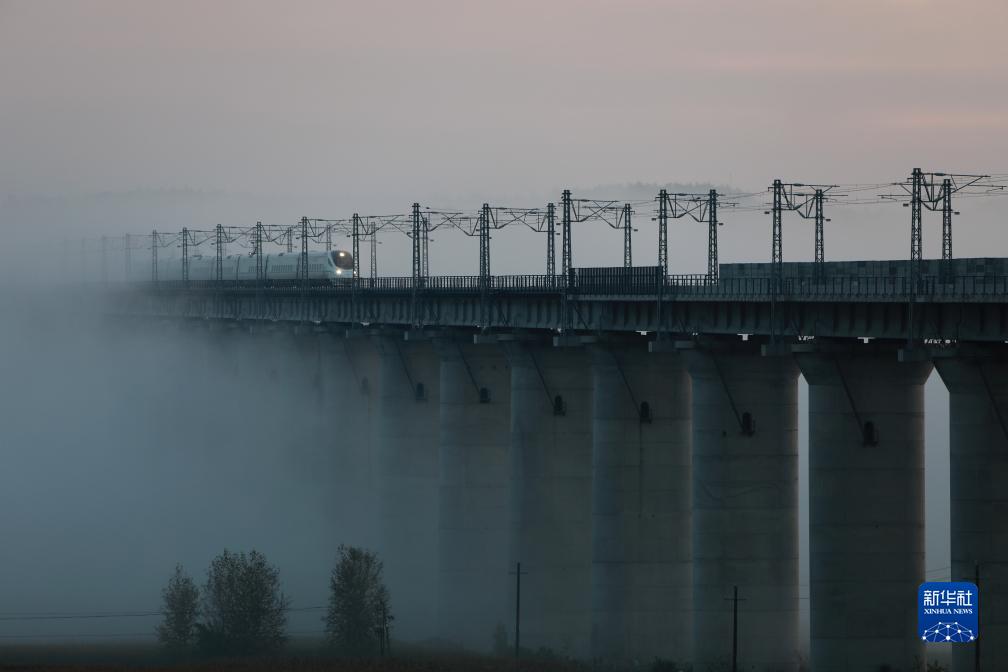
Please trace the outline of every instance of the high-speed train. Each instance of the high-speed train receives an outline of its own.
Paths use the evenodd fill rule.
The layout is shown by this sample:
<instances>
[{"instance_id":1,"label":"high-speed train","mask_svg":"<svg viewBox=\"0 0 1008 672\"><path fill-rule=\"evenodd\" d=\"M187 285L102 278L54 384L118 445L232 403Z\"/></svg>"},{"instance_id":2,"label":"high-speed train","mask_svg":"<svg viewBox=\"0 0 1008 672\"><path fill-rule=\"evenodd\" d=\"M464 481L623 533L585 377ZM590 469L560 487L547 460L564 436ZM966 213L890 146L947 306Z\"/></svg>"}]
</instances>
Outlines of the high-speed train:
<instances>
[{"instance_id":1,"label":"high-speed train","mask_svg":"<svg viewBox=\"0 0 1008 672\"><path fill-rule=\"evenodd\" d=\"M352 253L341 250L328 251L308 251L307 256L308 280L314 283L335 283L353 278L354 262ZM301 252L282 252L262 255L264 282L293 282L301 279L300 268ZM257 260L255 255L232 254L222 257L222 281L242 284L255 284L257 280ZM189 257L188 277L190 281L207 281L216 280L216 255L194 255ZM181 281L183 277L183 258L172 257L157 260L157 281ZM131 281L151 281L154 277L152 264L133 264L131 270Z\"/></svg>"}]
</instances>

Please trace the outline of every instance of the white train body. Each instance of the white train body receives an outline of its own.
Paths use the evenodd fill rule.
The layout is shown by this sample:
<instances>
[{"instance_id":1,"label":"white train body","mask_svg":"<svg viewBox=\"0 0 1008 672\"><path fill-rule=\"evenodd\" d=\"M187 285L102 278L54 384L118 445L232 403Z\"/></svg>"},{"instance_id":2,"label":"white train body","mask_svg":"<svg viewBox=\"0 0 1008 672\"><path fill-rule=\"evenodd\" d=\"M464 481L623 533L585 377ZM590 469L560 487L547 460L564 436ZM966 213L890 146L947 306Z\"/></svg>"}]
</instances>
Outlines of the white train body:
<instances>
[{"instance_id":1,"label":"white train body","mask_svg":"<svg viewBox=\"0 0 1008 672\"><path fill-rule=\"evenodd\" d=\"M308 279L312 282L336 282L352 278L354 271L354 262L351 253L340 250L327 251L308 251L307 256ZM301 257L300 252L282 252L262 255L264 282L293 282L301 279L300 269ZM222 257L222 281L243 284L255 284L257 280L257 260L255 255L232 254ZM216 281L216 255L193 255L188 258L188 277L190 281ZM174 257L157 260L157 281L183 281L183 258ZM154 279L152 265L148 263L132 264L131 281L150 281Z\"/></svg>"}]
</instances>

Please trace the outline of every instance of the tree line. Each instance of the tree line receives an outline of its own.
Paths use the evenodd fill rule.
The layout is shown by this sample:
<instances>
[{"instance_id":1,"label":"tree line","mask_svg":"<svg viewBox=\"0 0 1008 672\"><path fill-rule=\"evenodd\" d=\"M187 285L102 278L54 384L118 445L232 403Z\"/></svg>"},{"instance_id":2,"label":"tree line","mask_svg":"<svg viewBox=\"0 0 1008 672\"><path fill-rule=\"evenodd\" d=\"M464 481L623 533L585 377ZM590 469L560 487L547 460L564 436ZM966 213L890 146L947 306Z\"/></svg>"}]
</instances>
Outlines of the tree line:
<instances>
[{"instance_id":1,"label":"tree line","mask_svg":"<svg viewBox=\"0 0 1008 672\"><path fill-rule=\"evenodd\" d=\"M286 628L290 602L281 589L278 569L269 563L263 554L255 550L237 553L226 550L210 562L204 585L200 586L179 564L162 591L163 619L156 629L158 640L173 653L201 652L210 655L248 655L275 652L287 641ZM388 650L389 626L393 618L389 610L389 594L383 579L383 566L376 553L361 548L341 545L330 577L328 604L324 620L326 637L335 651L348 656L372 656Z\"/></svg>"}]
</instances>

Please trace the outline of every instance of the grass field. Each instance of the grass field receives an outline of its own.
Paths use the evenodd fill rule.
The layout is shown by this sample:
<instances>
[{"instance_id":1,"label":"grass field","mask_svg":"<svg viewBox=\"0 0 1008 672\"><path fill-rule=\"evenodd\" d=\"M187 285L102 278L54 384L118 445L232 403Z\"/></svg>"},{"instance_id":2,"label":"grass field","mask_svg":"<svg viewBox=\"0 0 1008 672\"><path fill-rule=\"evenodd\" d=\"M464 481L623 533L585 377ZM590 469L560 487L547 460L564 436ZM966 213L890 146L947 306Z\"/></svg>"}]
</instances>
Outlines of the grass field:
<instances>
[{"instance_id":1,"label":"grass field","mask_svg":"<svg viewBox=\"0 0 1008 672\"><path fill-rule=\"evenodd\" d=\"M306 672L515 672L514 658L439 652L418 648L403 649L392 657L366 660L339 659L326 652L320 640L291 640L282 654L267 658L249 659L209 659L194 657L183 659L167 657L161 648L152 643L21 644L0 646L0 671L17 670L33 670L39 672L72 672L146 670L253 672L279 671ZM579 672L589 669L585 664L553 659L538 659L531 657L522 661L520 669L524 672Z\"/></svg>"}]
</instances>

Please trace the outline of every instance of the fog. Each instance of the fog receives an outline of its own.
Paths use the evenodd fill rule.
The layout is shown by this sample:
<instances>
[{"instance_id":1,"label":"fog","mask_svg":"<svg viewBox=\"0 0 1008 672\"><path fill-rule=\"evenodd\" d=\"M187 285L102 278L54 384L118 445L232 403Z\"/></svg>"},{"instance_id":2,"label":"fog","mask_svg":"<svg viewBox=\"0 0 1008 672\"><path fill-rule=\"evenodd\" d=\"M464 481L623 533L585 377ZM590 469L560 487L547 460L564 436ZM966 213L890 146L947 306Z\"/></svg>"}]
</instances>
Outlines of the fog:
<instances>
[{"instance_id":1,"label":"fog","mask_svg":"<svg viewBox=\"0 0 1008 672\"><path fill-rule=\"evenodd\" d=\"M313 371L326 366L294 348L290 336L264 334L255 339L183 330L174 325L108 324L48 294L27 294L4 300L5 319L0 330L0 374L5 383L0 406L4 468L0 474L0 564L0 610L8 614L145 612L160 609L160 590L177 562L201 581L211 558L222 550L258 549L280 568L285 590L292 600L290 632L320 634L323 611L304 609L326 604L329 575L339 543L373 545L371 514L361 493L367 476L335 403L327 407ZM156 617L84 620L3 622L2 635L151 635ZM340 370L320 374L332 401Z\"/></svg>"},{"instance_id":2,"label":"fog","mask_svg":"<svg viewBox=\"0 0 1008 672\"><path fill-rule=\"evenodd\" d=\"M1004 2L970 2L956 12L956 30L948 30L946 6L926 0L842 3L560 2L550 3L256 3L0 2L0 236L0 266L0 612L7 614L130 612L158 609L160 588L177 562L200 580L215 553L256 548L277 564L292 604L291 633L319 633L329 573L339 543L374 545L376 537L367 446L341 431L351 419L339 400L347 366L300 351L283 334L240 338L172 325L111 321L73 301L71 288L101 279L101 235L110 237L105 273L115 282L125 262L114 247L123 233L294 223L300 218L405 212L415 200L427 207L473 211L483 204L540 208L570 187L576 195L642 203L664 185L675 191L763 192L773 178L850 185L903 180L912 168L1008 174ZM907 258L910 214L896 203L871 206L827 204L826 260ZM948 395L935 373L927 383L927 569L932 580L948 576ZM1008 256L1007 198L996 196L956 201L955 256ZM0 621L0 638L151 635L156 617ZM721 210L721 263L769 260L771 223L754 197L747 208ZM496 274L542 272L545 246L542 234L511 227L494 233L491 269ZM574 227L574 265L620 265L622 234L599 222ZM477 241L454 230L436 230L431 245L432 274L476 273ZM670 271L692 274L706 269L706 226L686 219L670 224ZM800 427L803 610L807 616L807 388L802 381ZM379 270L383 276L410 273L409 240L391 230L380 235ZM656 236L651 205L635 206L634 264L655 264ZM785 261L812 257L812 224L789 214L784 223ZM940 257L940 216L925 214L924 256ZM132 263L149 263L149 250L139 249ZM936 73L949 88L934 92Z\"/></svg>"}]
</instances>

